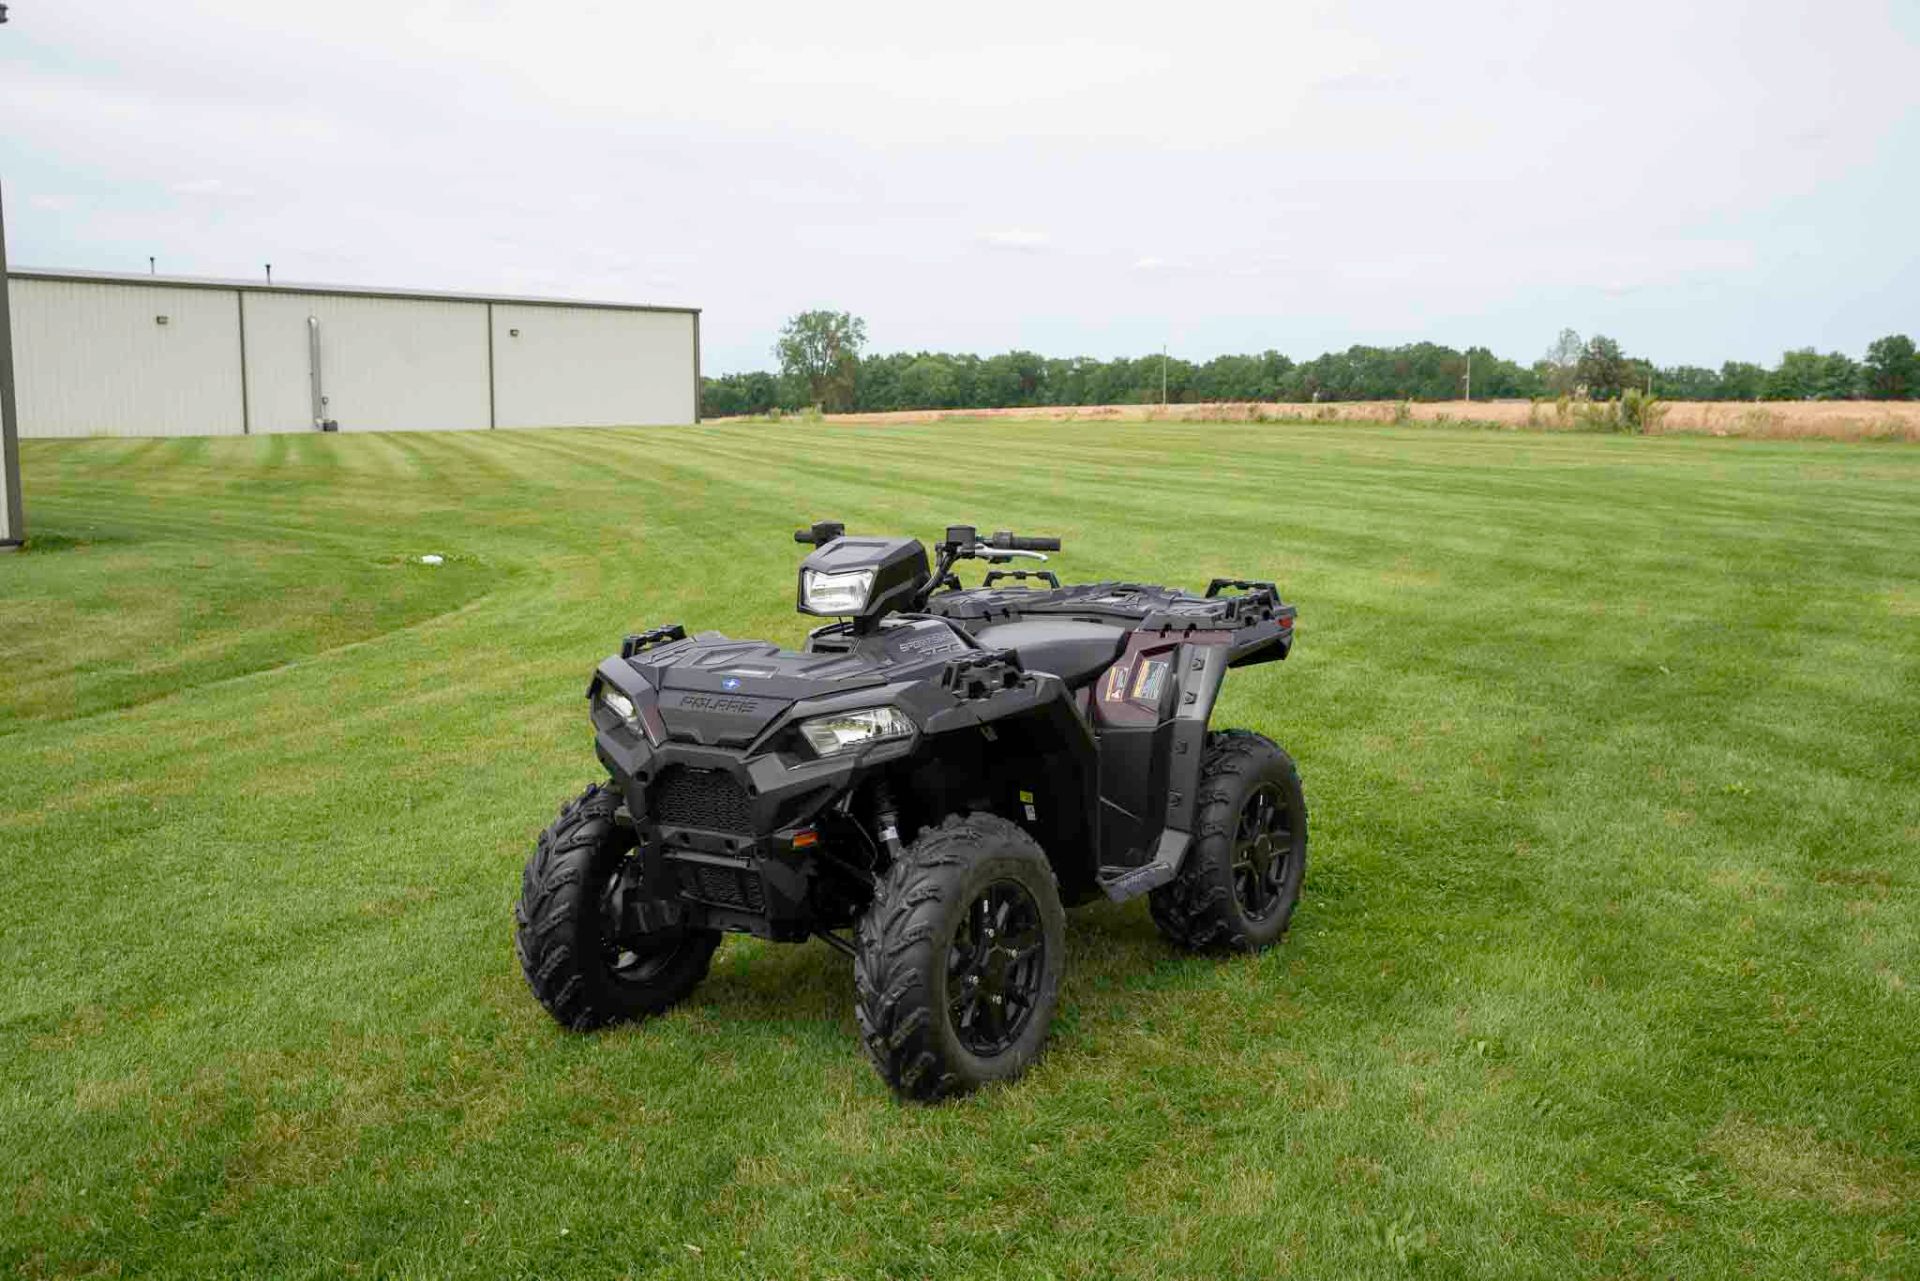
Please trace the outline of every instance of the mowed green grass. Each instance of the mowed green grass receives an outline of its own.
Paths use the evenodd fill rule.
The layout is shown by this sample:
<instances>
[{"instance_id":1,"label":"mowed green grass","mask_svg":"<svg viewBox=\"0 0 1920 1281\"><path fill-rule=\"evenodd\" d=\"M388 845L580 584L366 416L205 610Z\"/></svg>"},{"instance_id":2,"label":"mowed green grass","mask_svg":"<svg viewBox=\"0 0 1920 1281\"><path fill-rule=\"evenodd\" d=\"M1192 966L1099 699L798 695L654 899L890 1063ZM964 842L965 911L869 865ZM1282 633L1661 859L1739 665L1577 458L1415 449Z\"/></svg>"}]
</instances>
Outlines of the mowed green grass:
<instances>
[{"instance_id":1,"label":"mowed green grass","mask_svg":"<svg viewBox=\"0 0 1920 1281\"><path fill-rule=\"evenodd\" d=\"M0 1274L258 1276L1915 1277L1920 1269L1920 453L1909 447L1596 438L1349 425L805 427L26 443L32 548L0 563ZM1258 958L1188 959L1162 946L1141 903L1075 912L1061 1014L1049 1054L1024 1082L932 1110L893 1103L856 1041L849 962L829 949L730 940L694 1000L661 1021L591 1037L563 1034L531 1000L514 963L508 914L534 833L595 773L582 694L590 669L631 628L673 621L797 644L791 528L815 517L931 537L950 520L1066 537L1062 572L1197 584L1218 573L1277 579L1301 611L1294 658L1233 675L1216 719L1269 733L1297 755L1314 815L1307 891L1286 944Z\"/></svg>"}]
</instances>

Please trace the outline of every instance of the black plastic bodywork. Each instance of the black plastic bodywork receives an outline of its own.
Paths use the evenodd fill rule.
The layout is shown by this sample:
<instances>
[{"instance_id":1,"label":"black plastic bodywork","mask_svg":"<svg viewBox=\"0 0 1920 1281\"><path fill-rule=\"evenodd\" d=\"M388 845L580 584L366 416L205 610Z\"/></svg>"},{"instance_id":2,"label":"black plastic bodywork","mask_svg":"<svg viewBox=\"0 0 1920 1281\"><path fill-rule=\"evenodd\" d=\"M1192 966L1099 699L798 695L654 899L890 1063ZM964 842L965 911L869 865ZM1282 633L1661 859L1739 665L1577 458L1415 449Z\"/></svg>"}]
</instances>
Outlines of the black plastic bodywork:
<instances>
[{"instance_id":1,"label":"black plastic bodywork","mask_svg":"<svg viewBox=\"0 0 1920 1281\"><path fill-rule=\"evenodd\" d=\"M791 941L850 924L872 898L876 873L918 829L956 811L990 809L1028 828L1053 862L1064 901L1129 897L1172 879L1188 846L1208 718L1227 668L1286 657L1295 613L1268 584L1244 584L1244 594L1203 596L1126 582L1044 589L995 586L933 594L922 612L889 614L816 628L801 651L669 627L638 635L600 665L589 689L598 757L621 789L638 840L640 885L647 896L683 902L691 923ZM911 720L915 733L822 758L798 728L808 718L885 707ZM863 556L884 562L874 590L899 591L893 564L926 573L925 553L915 541L834 537L806 559L836 570ZM632 706L631 715L601 694L609 688Z\"/></svg>"}]
</instances>

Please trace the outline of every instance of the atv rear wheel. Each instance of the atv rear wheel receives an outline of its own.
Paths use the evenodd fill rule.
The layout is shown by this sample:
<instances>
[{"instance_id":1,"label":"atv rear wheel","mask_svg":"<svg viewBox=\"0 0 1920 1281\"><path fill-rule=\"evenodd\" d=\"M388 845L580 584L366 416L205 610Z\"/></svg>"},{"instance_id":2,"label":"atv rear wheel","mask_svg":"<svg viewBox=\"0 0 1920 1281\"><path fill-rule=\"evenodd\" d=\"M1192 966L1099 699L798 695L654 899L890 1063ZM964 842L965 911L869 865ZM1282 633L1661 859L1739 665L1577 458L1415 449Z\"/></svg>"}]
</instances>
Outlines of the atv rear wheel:
<instances>
[{"instance_id":1,"label":"atv rear wheel","mask_svg":"<svg viewBox=\"0 0 1920 1281\"><path fill-rule=\"evenodd\" d=\"M610 784L599 784L567 804L541 836L523 874L523 894L515 909L517 955L535 996L556 1020L572 1030L583 1031L661 1013L688 995L705 976L720 936L717 931L683 928L680 905L652 900L635 902L627 865L635 845L633 832L614 821L620 798Z\"/></svg>"},{"instance_id":2,"label":"atv rear wheel","mask_svg":"<svg viewBox=\"0 0 1920 1281\"><path fill-rule=\"evenodd\" d=\"M1150 893L1150 912L1158 928L1174 943L1193 950L1256 951L1276 943L1285 932L1297 902L1307 858L1307 810L1298 770L1286 752L1267 738L1247 731L1230 730L1209 734L1198 797L1197 836L1175 881Z\"/></svg>"},{"instance_id":3,"label":"atv rear wheel","mask_svg":"<svg viewBox=\"0 0 1920 1281\"><path fill-rule=\"evenodd\" d=\"M867 1049L883 1079L902 1098L930 1102L1018 1076L1039 1056L1049 1033L1065 959L1065 919L1051 865L1035 840L1016 825L991 813L956 816L922 833L888 872L880 892L856 928L856 1013Z\"/></svg>"}]
</instances>

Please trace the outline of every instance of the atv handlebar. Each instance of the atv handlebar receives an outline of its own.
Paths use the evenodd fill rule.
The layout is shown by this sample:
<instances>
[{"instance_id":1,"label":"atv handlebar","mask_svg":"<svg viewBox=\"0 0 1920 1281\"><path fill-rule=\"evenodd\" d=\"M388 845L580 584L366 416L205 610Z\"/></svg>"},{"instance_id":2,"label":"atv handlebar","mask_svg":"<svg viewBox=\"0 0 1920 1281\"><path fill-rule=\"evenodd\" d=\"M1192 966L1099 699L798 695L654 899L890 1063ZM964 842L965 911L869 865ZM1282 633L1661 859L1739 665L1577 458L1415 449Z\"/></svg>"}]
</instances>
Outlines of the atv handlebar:
<instances>
[{"instance_id":1,"label":"atv handlebar","mask_svg":"<svg viewBox=\"0 0 1920 1281\"><path fill-rule=\"evenodd\" d=\"M979 536L971 526L948 526L943 546L962 556L977 554L975 549L989 549L994 551L1035 553L1061 550L1062 543L1058 537L1022 536L1003 530L988 537ZM802 545L823 546L846 534L844 523L834 521L818 521L806 529L796 530L793 535L794 541Z\"/></svg>"}]
</instances>

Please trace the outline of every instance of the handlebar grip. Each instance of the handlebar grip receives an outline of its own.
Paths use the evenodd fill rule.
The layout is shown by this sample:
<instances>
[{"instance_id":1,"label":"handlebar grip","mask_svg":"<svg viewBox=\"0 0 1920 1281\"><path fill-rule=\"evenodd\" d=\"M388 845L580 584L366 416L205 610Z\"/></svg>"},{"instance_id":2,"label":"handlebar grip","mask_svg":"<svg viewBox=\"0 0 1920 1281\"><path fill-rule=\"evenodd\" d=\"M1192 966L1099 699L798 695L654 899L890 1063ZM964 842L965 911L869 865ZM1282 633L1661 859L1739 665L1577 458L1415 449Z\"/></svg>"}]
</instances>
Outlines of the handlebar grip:
<instances>
[{"instance_id":1,"label":"handlebar grip","mask_svg":"<svg viewBox=\"0 0 1920 1281\"><path fill-rule=\"evenodd\" d=\"M811 530L804 529L794 531L793 538L796 543L810 545L814 544L814 538Z\"/></svg>"},{"instance_id":2,"label":"handlebar grip","mask_svg":"<svg viewBox=\"0 0 1920 1281\"><path fill-rule=\"evenodd\" d=\"M1042 551L1060 551L1062 541L1056 537L1029 537L1017 536L1008 531L997 531L987 543L992 547L1013 550Z\"/></svg>"}]
</instances>

